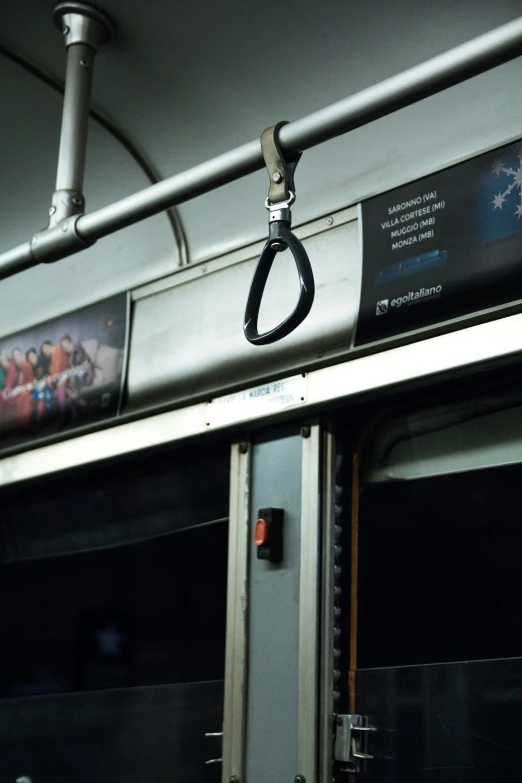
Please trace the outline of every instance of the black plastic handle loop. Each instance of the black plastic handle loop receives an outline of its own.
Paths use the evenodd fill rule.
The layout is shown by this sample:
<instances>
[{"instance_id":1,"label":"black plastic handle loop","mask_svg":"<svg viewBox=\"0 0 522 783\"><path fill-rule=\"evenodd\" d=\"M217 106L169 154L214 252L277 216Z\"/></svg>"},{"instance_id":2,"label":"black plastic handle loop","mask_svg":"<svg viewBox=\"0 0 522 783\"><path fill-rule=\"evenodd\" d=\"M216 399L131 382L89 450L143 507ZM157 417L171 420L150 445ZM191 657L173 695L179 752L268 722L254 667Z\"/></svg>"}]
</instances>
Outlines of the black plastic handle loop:
<instances>
[{"instance_id":1,"label":"black plastic handle loop","mask_svg":"<svg viewBox=\"0 0 522 783\"><path fill-rule=\"evenodd\" d=\"M286 319L273 329L262 334L258 334L258 319L262 299L267 280L277 251L272 245L274 237L270 237L263 249L254 274L246 306L244 321L244 333L247 340L255 345L265 345L273 343L287 336L306 318L313 304L315 292L314 276L308 256L302 244L292 233L289 227L279 224L277 233L277 237L292 253L297 269L300 290L297 304L293 312Z\"/></svg>"}]
</instances>

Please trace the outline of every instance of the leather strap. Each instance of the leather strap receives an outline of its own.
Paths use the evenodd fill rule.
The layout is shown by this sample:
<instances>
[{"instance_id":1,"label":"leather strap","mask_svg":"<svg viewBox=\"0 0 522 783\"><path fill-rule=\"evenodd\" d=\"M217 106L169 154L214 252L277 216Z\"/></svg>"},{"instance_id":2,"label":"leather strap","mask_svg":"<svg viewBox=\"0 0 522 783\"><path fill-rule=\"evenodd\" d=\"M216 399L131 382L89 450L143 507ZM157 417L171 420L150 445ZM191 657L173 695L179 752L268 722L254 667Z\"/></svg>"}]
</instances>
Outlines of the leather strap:
<instances>
[{"instance_id":1,"label":"leather strap","mask_svg":"<svg viewBox=\"0 0 522 783\"><path fill-rule=\"evenodd\" d=\"M261 147L270 182L268 197L270 203L274 204L289 200L291 190L295 195L294 172L302 153L294 153L283 155L278 138L280 128L289 122L283 121L273 126L266 128L261 135Z\"/></svg>"}]
</instances>

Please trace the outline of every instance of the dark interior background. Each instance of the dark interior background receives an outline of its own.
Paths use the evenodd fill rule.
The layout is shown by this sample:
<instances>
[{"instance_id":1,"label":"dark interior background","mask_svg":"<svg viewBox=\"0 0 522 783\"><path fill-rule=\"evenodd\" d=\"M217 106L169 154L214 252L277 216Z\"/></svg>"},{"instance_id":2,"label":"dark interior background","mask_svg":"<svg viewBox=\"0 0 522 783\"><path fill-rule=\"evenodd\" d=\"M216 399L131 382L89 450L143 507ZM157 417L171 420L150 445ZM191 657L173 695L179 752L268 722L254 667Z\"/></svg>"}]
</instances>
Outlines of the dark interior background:
<instances>
[{"instance_id":1,"label":"dark interior background","mask_svg":"<svg viewBox=\"0 0 522 783\"><path fill-rule=\"evenodd\" d=\"M361 491L359 529L358 668L380 667L522 656L522 625L519 621L522 605L522 585L520 573L522 558L522 498L520 493L522 465L504 467L418 480L365 487Z\"/></svg>"},{"instance_id":2,"label":"dark interior background","mask_svg":"<svg viewBox=\"0 0 522 783\"><path fill-rule=\"evenodd\" d=\"M165 450L27 485L0 493L0 779L13 780L24 775L39 783L50 779L59 783L112 783L115 779L135 783L148 779L163 783L178 779L188 783L219 783L221 763L206 765L207 760L221 757L221 738L206 738L204 733L222 731L226 608L229 472L228 446L206 445L204 452L185 448L181 455Z\"/></svg>"},{"instance_id":3,"label":"dark interior background","mask_svg":"<svg viewBox=\"0 0 522 783\"><path fill-rule=\"evenodd\" d=\"M181 461L166 453L44 483L37 489L25 487L5 494L0 523L0 624L2 631L2 666L0 670L0 698L113 688L224 679L224 660L228 530L228 451L212 448L203 455L190 455Z\"/></svg>"},{"instance_id":4,"label":"dark interior background","mask_svg":"<svg viewBox=\"0 0 522 783\"><path fill-rule=\"evenodd\" d=\"M0 592L5 597L0 606L0 623L3 630L0 697L222 679L224 673L227 524L222 523L163 536L152 541L91 553L5 566L0 570Z\"/></svg>"}]
</instances>

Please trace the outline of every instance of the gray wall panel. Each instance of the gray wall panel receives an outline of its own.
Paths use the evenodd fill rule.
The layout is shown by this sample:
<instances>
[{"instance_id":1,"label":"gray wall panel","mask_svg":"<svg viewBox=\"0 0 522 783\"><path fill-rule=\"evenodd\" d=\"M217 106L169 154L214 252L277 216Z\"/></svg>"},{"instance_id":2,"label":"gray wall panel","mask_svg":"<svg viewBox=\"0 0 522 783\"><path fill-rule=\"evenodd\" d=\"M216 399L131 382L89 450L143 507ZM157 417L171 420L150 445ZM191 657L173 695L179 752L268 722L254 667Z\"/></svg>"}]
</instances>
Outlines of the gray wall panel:
<instances>
[{"instance_id":1,"label":"gray wall panel","mask_svg":"<svg viewBox=\"0 0 522 783\"><path fill-rule=\"evenodd\" d=\"M128 386L128 409L138 408L147 402L186 399L197 393L210 394L232 382L254 382L270 373L284 372L316 360L320 351L343 344L349 348L359 302L360 280L359 244L357 221L352 221L306 239L304 243L314 268L316 279L316 297L311 313L302 325L286 339L272 346L254 347L245 340L242 327L245 303L257 258L214 272L211 261L207 266L207 273L185 284L135 302ZM297 275L289 251L278 255L268 281L260 319L260 330L280 321L293 310L297 296Z\"/></svg>"},{"instance_id":2,"label":"gray wall panel","mask_svg":"<svg viewBox=\"0 0 522 783\"><path fill-rule=\"evenodd\" d=\"M299 602L301 500L301 461L302 437L297 435L254 445L253 457L249 592L249 653L246 780L251 783L288 783L294 779L297 767L297 753ZM253 537L253 527L258 509L269 506L285 508L284 535L284 556L281 564L273 564L257 559Z\"/></svg>"}]
</instances>

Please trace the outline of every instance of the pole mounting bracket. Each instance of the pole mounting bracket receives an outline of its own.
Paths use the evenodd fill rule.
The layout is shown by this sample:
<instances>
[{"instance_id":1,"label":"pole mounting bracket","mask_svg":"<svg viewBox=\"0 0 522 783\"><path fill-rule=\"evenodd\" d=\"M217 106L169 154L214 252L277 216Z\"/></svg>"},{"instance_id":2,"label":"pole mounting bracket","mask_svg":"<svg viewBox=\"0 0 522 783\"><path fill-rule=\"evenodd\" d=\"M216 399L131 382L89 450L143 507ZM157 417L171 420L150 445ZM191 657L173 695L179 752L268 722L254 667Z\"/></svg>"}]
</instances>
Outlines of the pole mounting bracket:
<instances>
[{"instance_id":1,"label":"pole mounting bracket","mask_svg":"<svg viewBox=\"0 0 522 783\"><path fill-rule=\"evenodd\" d=\"M87 241L78 233L76 225L81 215L71 216L48 228L34 234L30 242L30 253L36 263L51 263L90 247L94 242Z\"/></svg>"},{"instance_id":2,"label":"pole mounting bracket","mask_svg":"<svg viewBox=\"0 0 522 783\"><path fill-rule=\"evenodd\" d=\"M75 44L85 44L96 50L103 44L108 42L114 35L115 27L110 17L101 10L86 3L65 0L56 4L53 9L53 18L56 25L63 35L66 47Z\"/></svg>"}]
</instances>

